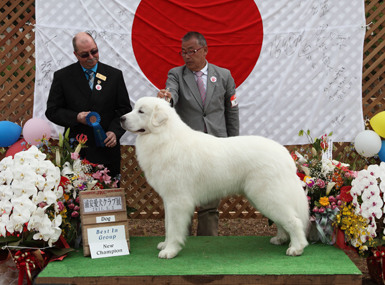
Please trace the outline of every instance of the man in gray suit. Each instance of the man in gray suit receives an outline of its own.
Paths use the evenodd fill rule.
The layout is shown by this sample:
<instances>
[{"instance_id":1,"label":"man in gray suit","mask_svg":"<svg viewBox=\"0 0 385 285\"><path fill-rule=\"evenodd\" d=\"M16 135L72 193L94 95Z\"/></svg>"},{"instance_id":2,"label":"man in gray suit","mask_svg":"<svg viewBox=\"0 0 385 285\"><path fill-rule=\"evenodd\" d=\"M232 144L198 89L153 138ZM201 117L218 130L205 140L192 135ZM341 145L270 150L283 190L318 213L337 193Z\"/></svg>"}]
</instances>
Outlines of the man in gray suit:
<instances>
[{"instance_id":1,"label":"man in gray suit","mask_svg":"<svg viewBox=\"0 0 385 285\"><path fill-rule=\"evenodd\" d=\"M179 54L184 58L185 65L171 69L168 74L168 78L166 84L166 88L159 91L156 97L168 99L175 108L182 120L193 129L200 131L219 137L235 136L239 135L239 113L237 101L235 93L235 83L229 70L211 64L206 61L206 56L208 52L207 44L203 35L197 32L188 32L182 39L182 50ZM221 200L217 200L207 205L202 205L198 207L198 226L197 235L208 236L206 235L218 236L218 225L219 215L218 208Z\"/></svg>"}]
</instances>

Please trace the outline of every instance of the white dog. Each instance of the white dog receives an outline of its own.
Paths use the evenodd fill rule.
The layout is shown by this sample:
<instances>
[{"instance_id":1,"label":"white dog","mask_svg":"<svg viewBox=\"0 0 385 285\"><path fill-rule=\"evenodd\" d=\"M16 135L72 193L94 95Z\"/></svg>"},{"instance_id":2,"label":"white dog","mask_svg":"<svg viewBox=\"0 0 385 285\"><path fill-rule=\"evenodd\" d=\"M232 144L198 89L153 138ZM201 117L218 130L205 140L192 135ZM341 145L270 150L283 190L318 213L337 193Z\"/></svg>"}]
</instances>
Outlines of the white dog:
<instances>
[{"instance_id":1,"label":"white dog","mask_svg":"<svg viewBox=\"0 0 385 285\"><path fill-rule=\"evenodd\" d=\"M308 202L296 172L295 164L287 149L274 141L258 136L246 136L219 138L193 130L183 122L172 107L163 99L146 97L138 100L133 111L121 117L121 124L123 128L138 135L136 141L136 153L139 164L148 182L163 199L165 212L165 241L158 244L159 258L172 258L176 256L184 243L195 207L206 204L212 200L235 194L245 195L250 203L265 216L274 221L278 228L277 236L272 238L270 242L277 245L283 244L290 239L290 245L285 254L293 256L301 255L307 244L306 233L309 222Z\"/></svg>"}]
</instances>

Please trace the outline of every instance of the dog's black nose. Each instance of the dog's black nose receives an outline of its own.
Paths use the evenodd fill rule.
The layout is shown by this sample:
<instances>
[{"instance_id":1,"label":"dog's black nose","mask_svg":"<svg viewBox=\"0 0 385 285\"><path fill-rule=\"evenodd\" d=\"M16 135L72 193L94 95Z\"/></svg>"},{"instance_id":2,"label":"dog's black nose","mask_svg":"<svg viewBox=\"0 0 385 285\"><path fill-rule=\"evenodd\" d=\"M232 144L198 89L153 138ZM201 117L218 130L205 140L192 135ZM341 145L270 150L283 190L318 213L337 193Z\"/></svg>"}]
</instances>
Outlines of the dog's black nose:
<instances>
[{"instance_id":1,"label":"dog's black nose","mask_svg":"<svg viewBox=\"0 0 385 285\"><path fill-rule=\"evenodd\" d=\"M127 119L123 116L120 117L120 122L122 122L122 123Z\"/></svg>"}]
</instances>

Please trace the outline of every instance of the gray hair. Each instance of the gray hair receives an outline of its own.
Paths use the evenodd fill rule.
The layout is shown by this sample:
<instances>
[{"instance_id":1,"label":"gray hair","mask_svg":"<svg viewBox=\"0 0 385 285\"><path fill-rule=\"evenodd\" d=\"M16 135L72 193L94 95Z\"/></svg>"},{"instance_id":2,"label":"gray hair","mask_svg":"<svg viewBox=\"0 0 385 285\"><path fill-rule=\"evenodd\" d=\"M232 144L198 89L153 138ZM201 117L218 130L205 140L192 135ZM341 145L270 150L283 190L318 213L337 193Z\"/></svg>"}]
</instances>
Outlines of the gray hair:
<instances>
[{"instance_id":1,"label":"gray hair","mask_svg":"<svg viewBox=\"0 0 385 285\"><path fill-rule=\"evenodd\" d=\"M199 45L202 46L207 46L207 43L204 36L201 33L193 31L189 31L189 32L185 34L182 38L182 42L185 42L193 38L196 38Z\"/></svg>"}]
</instances>

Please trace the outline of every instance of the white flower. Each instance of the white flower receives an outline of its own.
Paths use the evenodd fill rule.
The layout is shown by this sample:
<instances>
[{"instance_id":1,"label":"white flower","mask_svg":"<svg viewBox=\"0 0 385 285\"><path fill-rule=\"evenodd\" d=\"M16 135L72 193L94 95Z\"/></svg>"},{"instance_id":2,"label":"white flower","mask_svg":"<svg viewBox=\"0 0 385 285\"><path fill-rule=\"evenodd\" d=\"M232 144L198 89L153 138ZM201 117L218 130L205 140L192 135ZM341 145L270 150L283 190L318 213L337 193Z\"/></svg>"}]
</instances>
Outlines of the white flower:
<instances>
[{"instance_id":1,"label":"white flower","mask_svg":"<svg viewBox=\"0 0 385 285\"><path fill-rule=\"evenodd\" d=\"M376 178L378 178L380 174L380 169L378 165L369 165L367 169L368 173L372 176Z\"/></svg>"},{"instance_id":2,"label":"white flower","mask_svg":"<svg viewBox=\"0 0 385 285\"><path fill-rule=\"evenodd\" d=\"M44 189L44 190L39 192L36 198L35 203L39 203L44 202L48 205L50 205L56 202L57 199L55 194L54 191L53 191L49 189Z\"/></svg>"},{"instance_id":3,"label":"white flower","mask_svg":"<svg viewBox=\"0 0 385 285\"><path fill-rule=\"evenodd\" d=\"M7 214L2 214L0 217L0 236L6 236L6 227L8 226L9 220L9 215Z\"/></svg>"},{"instance_id":4,"label":"white flower","mask_svg":"<svg viewBox=\"0 0 385 285\"><path fill-rule=\"evenodd\" d=\"M24 194L25 194L29 197L37 194L37 189L34 184L33 181L23 180L22 181L18 180L14 180L12 184L12 188L13 192L16 196L21 196Z\"/></svg>"},{"instance_id":5,"label":"white flower","mask_svg":"<svg viewBox=\"0 0 385 285\"><path fill-rule=\"evenodd\" d=\"M57 208L57 200L63 193L62 188L57 189L60 182L60 169L52 164L49 160L45 160L46 155L40 152L36 146L32 146L28 150L15 154L14 159L7 157L0 161L0 234L4 236L8 233L23 232L24 227L28 222L28 229L36 231L51 245L60 237L61 231L60 226L62 219L60 215L56 217L52 223L45 211L50 205L54 204L54 208ZM43 208L37 207L37 204L44 201L47 205Z\"/></svg>"},{"instance_id":6,"label":"white flower","mask_svg":"<svg viewBox=\"0 0 385 285\"><path fill-rule=\"evenodd\" d=\"M302 165L301 168L304 172L306 176L310 176L310 172L309 168Z\"/></svg>"},{"instance_id":7,"label":"white flower","mask_svg":"<svg viewBox=\"0 0 385 285\"><path fill-rule=\"evenodd\" d=\"M11 168L8 168L0 172L0 185L3 184L8 184L8 186L11 182L13 178L13 174Z\"/></svg>"},{"instance_id":8,"label":"white flower","mask_svg":"<svg viewBox=\"0 0 385 285\"><path fill-rule=\"evenodd\" d=\"M7 228L7 230L11 233L15 232L14 231L18 232L22 232L24 224L28 222L30 218L30 213L28 209L21 210L20 212L16 209L14 209L9 221Z\"/></svg>"},{"instance_id":9,"label":"white flower","mask_svg":"<svg viewBox=\"0 0 385 285\"><path fill-rule=\"evenodd\" d=\"M363 201L370 199L373 197L380 198L380 190L377 185L372 185L364 189L363 194L362 192L362 197Z\"/></svg>"},{"instance_id":10,"label":"white flower","mask_svg":"<svg viewBox=\"0 0 385 285\"><path fill-rule=\"evenodd\" d=\"M14 163L12 157L13 156L9 156L7 157L6 157L0 161L0 172L10 168L12 167Z\"/></svg>"},{"instance_id":11,"label":"white flower","mask_svg":"<svg viewBox=\"0 0 385 285\"><path fill-rule=\"evenodd\" d=\"M9 214L7 215L11 214L11 212L13 207L10 201L5 199L4 200L0 200L0 213L5 214Z\"/></svg>"},{"instance_id":12,"label":"white flower","mask_svg":"<svg viewBox=\"0 0 385 285\"><path fill-rule=\"evenodd\" d=\"M326 192L326 196L329 195L329 194L334 186L335 186L336 183L334 182L329 182L327 185Z\"/></svg>"},{"instance_id":13,"label":"white flower","mask_svg":"<svg viewBox=\"0 0 385 285\"><path fill-rule=\"evenodd\" d=\"M301 165L308 162L307 161L298 151L295 151L295 153L298 158L298 163Z\"/></svg>"},{"instance_id":14,"label":"white flower","mask_svg":"<svg viewBox=\"0 0 385 285\"><path fill-rule=\"evenodd\" d=\"M73 169L74 173L78 174L82 173L82 168L81 161L82 160L78 159L74 161L73 165Z\"/></svg>"},{"instance_id":15,"label":"white flower","mask_svg":"<svg viewBox=\"0 0 385 285\"><path fill-rule=\"evenodd\" d=\"M26 181L31 181L31 180L35 181L37 175L35 169L33 169L28 165L27 164L23 165L16 166L12 169L13 171L13 177L14 179L22 181L22 180L26 179Z\"/></svg>"},{"instance_id":16,"label":"white flower","mask_svg":"<svg viewBox=\"0 0 385 285\"><path fill-rule=\"evenodd\" d=\"M37 207L31 200L27 194L22 194L24 195L18 196L14 195L11 199L11 202L15 210L20 212L26 210L30 213L31 213L36 210L36 206Z\"/></svg>"},{"instance_id":17,"label":"white flower","mask_svg":"<svg viewBox=\"0 0 385 285\"><path fill-rule=\"evenodd\" d=\"M66 176L71 175L73 174L73 170L71 164L69 162L65 162L62 169L61 174L61 175Z\"/></svg>"}]
</instances>

